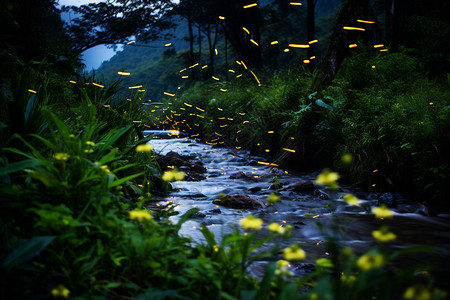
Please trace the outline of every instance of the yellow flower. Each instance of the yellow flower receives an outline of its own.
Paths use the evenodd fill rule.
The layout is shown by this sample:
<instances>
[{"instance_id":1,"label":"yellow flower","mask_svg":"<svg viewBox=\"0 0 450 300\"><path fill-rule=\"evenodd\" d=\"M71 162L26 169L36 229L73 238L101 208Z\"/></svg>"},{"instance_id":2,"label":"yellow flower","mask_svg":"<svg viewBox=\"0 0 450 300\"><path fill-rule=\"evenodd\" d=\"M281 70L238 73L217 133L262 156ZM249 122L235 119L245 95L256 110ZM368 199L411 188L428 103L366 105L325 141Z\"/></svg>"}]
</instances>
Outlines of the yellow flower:
<instances>
[{"instance_id":1,"label":"yellow flower","mask_svg":"<svg viewBox=\"0 0 450 300\"><path fill-rule=\"evenodd\" d=\"M179 172L178 170L174 169L172 170L163 172L162 179L165 181L175 181L184 180L186 174L183 172Z\"/></svg>"},{"instance_id":2,"label":"yellow flower","mask_svg":"<svg viewBox=\"0 0 450 300\"><path fill-rule=\"evenodd\" d=\"M341 277L341 282L345 284L350 286L357 281L357 278L353 275L345 276L347 275L342 274Z\"/></svg>"},{"instance_id":3,"label":"yellow flower","mask_svg":"<svg viewBox=\"0 0 450 300\"><path fill-rule=\"evenodd\" d=\"M150 221L153 219L150 213L146 210L134 210L129 212L130 218L131 219L133 220L136 219L140 222L143 222L141 221L146 220Z\"/></svg>"},{"instance_id":4,"label":"yellow flower","mask_svg":"<svg viewBox=\"0 0 450 300\"><path fill-rule=\"evenodd\" d=\"M275 203L280 201L280 197L276 194L275 193L271 193L268 197L268 199L267 199L269 204L271 205Z\"/></svg>"},{"instance_id":5,"label":"yellow flower","mask_svg":"<svg viewBox=\"0 0 450 300\"><path fill-rule=\"evenodd\" d=\"M110 171L107 165L101 165L100 168L102 170L107 174L111 173L110 172Z\"/></svg>"},{"instance_id":6,"label":"yellow flower","mask_svg":"<svg viewBox=\"0 0 450 300\"><path fill-rule=\"evenodd\" d=\"M353 158L352 154L348 153L347 153L343 155L342 154L341 161L345 164L350 164L352 162Z\"/></svg>"},{"instance_id":7,"label":"yellow flower","mask_svg":"<svg viewBox=\"0 0 450 300\"><path fill-rule=\"evenodd\" d=\"M258 218L255 217L250 215L240 220L239 222L242 228L243 228L246 230L257 230L261 229L263 223L262 219Z\"/></svg>"},{"instance_id":8,"label":"yellow flower","mask_svg":"<svg viewBox=\"0 0 450 300\"><path fill-rule=\"evenodd\" d=\"M377 268L383 266L384 262L384 258L383 255L376 253L367 253L363 255L357 260L357 265L361 270L366 271L371 270L369 269Z\"/></svg>"},{"instance_id":9,"label":"yellow flower","mask_svg":"<svg viewBox=\"0 0 450 300\"><path fill-rule=\"evenodd\" d=\"M289 266L289 262L285 260L278 260L277 263L277 267L280 268Z\"/></svg>"},{"instance_id":10,"label":"yellow flower","mask_svg":"<svg viewBox=\"0 0 450 300\"><path fill-rule=\"evenodd\" d=\"M376 218L389 218L393 217L393 215L392 211L388 209L385 205L381 205L383 206L377 207L372 208L372 212L374 213Z\"/></svg>"},{"instance_id":11,"label":"yellow flower","mask_svg":"<svg viewBox=\"0 0 450 300\"><path fill-rule=\"evenodd\" d=\"M271 223L267 228L271 231L276 232L282 234L285 232L285 228L283 227L279 224L275 222Z\"/></svg>"},{"instance_id":12,"label":"yellow flower","mask_svg":"<svg viewBox=\"0 0 450 300\"><path fill-rule=\"evenodd\" d=\"M95 143L91 141L86 141L86 145L93 146L95 146Z\"/></svg>"},{"instance_id":13,"label":"yellow flower","mask_svg":"<svg viewBox=\"0 0 450 300\"><path fill-rule=\"evenodd\" d=\"M372 234L374 238L381 242L388 242L396 239L396 235L394 233L390 232L389 232L387 227L384 226L379 229L381 230L376 230L372 231Z\"/></svg>"},{"instance_id":14,"label":"yellow flower","mask_svg":"<svg viewBox=\"0 0 450 300\"><path fill-rule=\"evenodd\" d=\"M339 174L335 172L332 172L328 169L324 169L318 176L315 181L319 184L322 185L324 185L330 188L331 189L336 189L338 186L337 180L339 179Z\"/></svg>"},{"instance_id":15,"label":"yellow flower","mask_svg":"<svg viewBox=\"0 0 450 300\"><path fill-rule=\"evenodd\" d=\"M289 267L289 262L285 260L278 260L277 263L277 269L275 270L275 274L278 275L289 275L287 276L293 275L293 272L287 268Z\"/></svg>"},{"instance_id":16,"label":"yellow flower","mask_svg":"<svg viewBox=\"0 0 450 300\"><path fill-rule=\"evenodd\" d=\"M51 293L53 297L58 298L68 298L70 293L70 292L66 287L62 285L58 285L58 287L53 289L52 289Z\"/></svg>"},{"instance_id":17,"label":"yellow flower","mask_svg":"<svg viewBox=\"0 0 450 300\"><path fill-rule=\"evenodd\" d=\"M92 149L85 149L84 152L87 153L92 153L95 151Z\"/></svg>"},{"instance_id":18,"label":"yellow flower","mask_svg":"<svg viewBox=\"0 0 450 300\"><path fill-rule=\"evenodd\" d=\"M419 300L427 300L431 299L432 295L432 293L427 287L421 286L414 286L406 289L405 294L404 292L403 297L404 299Z\"/></svg>"},{"instance_id":19,"label":"yellow flower","mask_svg":"<svg viewBox=\"0 0 450 300\"><path fill-rule=\"evenodd\" d=\"M360 202L359 202L358 198L351 194L347 194L343 197L346 202L350 205L355 205L359 206Z\"/></svg>"},{"instance_id":20,"label":"yellow flower","mask_svg":"<svg viewBox=\"0 0 450 300\"><path fill-rule=\"evenodd\" d=\"M152 146L150 144L146 143L146 144L137 145L136 148L136 152L149 152L153 150Z\"/></svg>"},{"instance_id":21,"label":"yellow flower","mask_svg":"<svg viewBox=\"0 0 450 300\"><path fill-rule=\"evenodd\" d=\"M303 249L299 248L298 246L294 245L283 250L284 258L289 261L296 260L301 260L305 259L306 255L306 254Z\"/></svg>"},{"instance_id":22,"label":"yellow flower","mask_svg":"<svg viewBox=\"0 0 450 300\"><path fill-rule=\"evenodd\" d=\"M54 159L63 161L67 161L70 156L68 153L55 153L53 156Z\"/></svg>"}]
</instances>

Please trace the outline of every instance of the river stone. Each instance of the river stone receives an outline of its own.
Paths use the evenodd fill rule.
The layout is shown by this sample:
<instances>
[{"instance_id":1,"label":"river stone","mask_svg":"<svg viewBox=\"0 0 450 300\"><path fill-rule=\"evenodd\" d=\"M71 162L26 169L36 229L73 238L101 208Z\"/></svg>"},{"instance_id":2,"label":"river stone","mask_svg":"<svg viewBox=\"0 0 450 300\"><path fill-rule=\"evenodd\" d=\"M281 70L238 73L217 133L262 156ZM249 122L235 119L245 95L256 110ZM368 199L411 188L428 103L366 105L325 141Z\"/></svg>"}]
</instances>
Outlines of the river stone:
<instances>
[{"instance_id":1,"label":"river stone","mask_svg":"<svg viewBox=\"0 0 450 300\"><path fill-rule=\"evenodd\" d=\"M304 180L306 181L300 181L296 183L292 184L287 187L288 190L291 190L297 192L312 192L317 188L313 182L314 181L308 180Z\"/></svg>"},{"instance_id":2,"label":"river stone","mask_svg":"<svg viewBox=\"0 0 450 300\"><path fill-rule=\"evenodd\" d=\"M242 195L238 194L234 195L227 195L220 193L222 194L219 194L217 199L213 200L213 203L219 205L225 206L233 208L251 208L249 209L264 207L264 203L259 200L252 198L247 195Z\"/></svg>"},{"instance_id":3,"label":"river stone","mask_svg":"<svg viewBox=\"0 0 450 300\"><path fill-rule=\"evenodd\" d=\"M231 175L230 175L229 179L241 179L248 178L248 177L243 171L239 171L239 172L234 173Z\"/></svg>"}]
</instances>

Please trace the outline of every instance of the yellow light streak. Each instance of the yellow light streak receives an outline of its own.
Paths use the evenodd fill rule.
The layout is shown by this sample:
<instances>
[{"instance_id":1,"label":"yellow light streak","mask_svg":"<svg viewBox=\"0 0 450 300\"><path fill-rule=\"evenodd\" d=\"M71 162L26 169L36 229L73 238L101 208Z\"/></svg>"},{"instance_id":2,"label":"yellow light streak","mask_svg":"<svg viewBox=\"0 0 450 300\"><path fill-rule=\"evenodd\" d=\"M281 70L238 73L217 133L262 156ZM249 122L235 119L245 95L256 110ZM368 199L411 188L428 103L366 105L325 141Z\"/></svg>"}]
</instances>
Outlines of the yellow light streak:
<instances>
[{"instance_id":1,"label":"yellow light streak","mask_svg":"<svg viewBox=\"0 0 450 300\"><path fill-rule=\"evenodd\" d=\"M318 42L317 38L316 40L309 41L308 44L313 44Z\"/></svg>"},{"instance_id":2,"label":"yellow light streak","mask_svg":"<svg viewBox=\"0 0 450 300\"><path fill-rule=\"evenodd\" d=\"M133 123L141 123L143 121L133 121Z\"/></svg>"},{"instance_id":3,"label":"yellow light streak","mask_svg":"<svg viewBox=\"0 0 450 300\"><path fill-rule=\"evenodd\" d=\"M244 123L243 124L249 123L249 121L247 120L242 122Z\"/></svg>"},{"instance_id":4,"label":"yellow light streak","mask_svg":"<svg viewBox=\"0 0 450 300\"><path fill-rule=\"evenodd\" d=\"M308 44L290 44L287 46L294 48L308 48L311 46Z\"/></svg>"},{"instance_id":5,"label":"yellow light streak","mask_svg":"<svg viewBox=\"0 0 450 300\"><path fill-rule=\"evenodd\" d=\"M387 52L389 50L387 49L381 49L380 52Z\"/></svg>"},{"instance_id":6,"label":"yellow light streak","mask_svg":"<svg viewBox=\"0 0 450 300\"><path fill-rule=\"evenodd\" d=\"M119 72L121 71L117 72L118 75L127 76L128 76L132 73L128 72Z\"/></svg>"},{"instance_id":7,"label":"yellow light streak","mask_svg":"<svg viewBox=\"0 0 450 300\"><path fill-rule=\"evenodd\" d=\"M196 109L202 112L206 111L198 107L195 107Z\"/></svg>"},{"instance_id":8,"label":"yellow light streak","mask_svg":"<svg viewBox=\"0 0 450 300\"><path fill-rule=\"evenodd\" d=\"M274 45L275 45L279 43L276 39L275 41L273 41L269 44Z\"/></svg>"},{"instance_id":9,"label":"yellow light streak","mask_svg":"<svg viewBox=\"0 0 450 300\"><path fill-rule=\"evenodd\" d=\"M244 113L240 112L239 114L241 115L245 115L247 113Z\"/></svg>"},{"instance_id":10,"label":"yellow light streak","mask_svg":"<svg viewBox=\"0 0 450 300\"><path fill-rule=\"evenodd\" d=\"M227 91L227 89L221 88L220 91L225 92Z\"/></svg>"},{"instance_id":11,"label":"yellow light streak","mask_svg":"<svg viewBox=\"0 0 450 300\"><path fill-rule=\"evenodd\" d=\"M204 65L203 67L202 65L202 69L204 69L208 67L208 65Z\"/></svg>"},{"instance_id":12,"label":"yellow light streak","mask_svg":"<svg viewBox=\"0 0 450 300\"><path fill-rule=\"evenodd\" d=\"M303 63L307 64L310 63L310 60L305 59L304 61L303 59Z\"/></svg>"},{"instance_id":13,"label":"yellow light streak","mask_svg":"<svg viewBox=\"0 0 450 300\"><path fill-rule=\"evenodd\" d=\"M187 70L187 68L185 68L179 71L181 73Z\"/></svg>"},{"instance_id":14,"label":"yellow light streak","mask_svg":"<svg viewBox=\"0 0 450 300\"><path fill-rule=\"evenodd\" d=\"M136 42L134 41L130 41L126 44L129 45Z\"/></svg>"},{"instance_id":15,"label":"yellow light streak","mask_svg":"<svg viewBox=\"0 0 450 300\"><path fill-rule=\"evenodd\" d=\"M137 85L139 86L133 86L127 88L129 89L137 89L143 87L142 85Z\"/></svg>"},{"instance_id":16,"label":"yellow light streak","mask_svg":"<svg viewBox=\"0 0 450 300\"><path fill-rule=\"evenodd\" d=\"M283 50L285 51L284 52L286 53L290 51L291 50L287 48Z\"/></svg>"},{"instance_id":17,"label":"yellow light streak","mask_svg":"<svg viewBox=\"0 0 450 300\"><path fill-rule=\"evenodd\" d=\"M72 80L70 80L69 83L76 84L76 82Z\"/></svg>"},{"instance_id":18,"label":"yellow light streak","mask_svg":"<svg viewBox=\"0 0 450 300\"><path fill-rule=\"evenodd\" d=\"M216 108L220 111L223 111L223 109L221 108Z\"/></svg>"},{"instance_id":19,"label":"yellow light streak","mask_svg":"<svg viewBox=\"0 0 450 300\"><path fill-rule=\"evenodd\" d=\"M231 69L227 70L232 73L235 73L235 71Z\"/></svg>"},{"instance_id":20,"label":"yellow light streak","mask_svg":"<svg viewBox=\"0 0 450 300\"><path fill-rule=\"evenodd\" d=\"M242 76L244 74L240 74L235 77L238 78Z\"/></svg>"},{"instance_id":21,"label":"yellow light streak","mask_svg":"<svg viewBox=\"0 0 450 300\"><path fill-rule=\"evenodd\" d=\"M365 20L357 19L357 22L362 23L370 24L374 24L375 22L376 21L371 21Z\"/></svg>"},{"instance_id":22,"label":"yellow light streak","mask_svg":"<svg viewBox=\"0 0 450 300\"><path fill-rule=\"evenodd\" d=\"M357 47L357 44L351 44L350 43L349 48L353 48Z\"/></svg>"},{"instance_id":23,"label":"yellow light streak","mask_svg":"<svg viewBox=\"0 0 450 300\"><path fill-rule=\"evenodd\" d=\"M110 105L104 105L105 109L106 108L110 107Z\"/></svg>"},{"instance_id":24,"label":"yellow light streak","mask_svg":"<svg viewBox=\"0 0 450 300\"><path fill-rule=\"evenodd\" d=\"M237 64L241 65L241 62L240 61L236 61Z\"/></svg>"},{"instance_id":25,"label":"yellow light streak","mask_svg":"<svg viewBox=\"0 0 450 300\"><path fill-rule=\"evenodd\" d=\"M220 81L220 79L214 76L212 76L212 79L219 81Z\"/></svg>"},{"instance_id":26,"label":"yellow light streak","mask_svg":"<svg viewBox=\"0 0 450 300\"><path fill-rule=\"evenodd\" d=\"M200 118L204 118L204 116L200 115L197 114L196 116Z\"/></svg>"},{"instance_id":27,"label":"yellow light streak","mask_svg":"<svg viewBox=\"0 0 450 300\"><path fill-rule=\"evenodd\" d=\"M194 106L185 102L183 104L189 107L190 107Z\"/></svg>"},{"instance_id":28,"label":"yellow light streak","mask_svg":"<svg viewBox=\"0 0 450 300\"><path fill-rule=\"evenodd\" d=\"M250 43L251 42L257 46L259 46L259 44L255 41L252 39L250 39Z\"/></svg>"},{"instance_id":29,"label":"yellow light streak","mask_svg":"<svg viewBox=\"0 0 450 300\"><path fill-rule=\"evenodd\" d=\"M189 68L193 68L199 65L199 63L197 63L191 66L189 66Z\"/></svg>"},{"instance_id":30,"label":"yellow light streak","mask_svg":"<svg viewBox=\"0 0 450 300\"><path fill-rule=\"evenodd\" d=\"M286 148L282 148L283 150L294 153L297 151L292 149Z\"/></svg>"},{"instance_id":31,"label":"yellow light streak","mask_svg":"<svg viewBox=\"0 0 450 300\"><path fill-rule=\"evenodd\" d=\"M270 165L270 163L266 162L259 161L256 163L263 165Z\"/></svg>"},{"instance_id":32,"label":"yellow light streak","mask_svg":"<svg viewBox=\"0 0 450 300\"><path fill-rule=\"evenodd\" d=\"M93 82L92 84L95 86L102 88L104 88L104 86Z\"/></svg>"},{"instance_id":33,"label":"yellow light streak","mask_svg":"<svg viewBox=\"0 0 450 300\"><path fill-rule=\"evenodd\" d=\"M249 30L245 27L241 28L248 34L250 34Z\"/></svg>"},{"instance_id":34,"label":"yellow light streak","mask_svg":"<svg viewBox=\"0 0 450 300\"><path fill-rule=\"evenodd\" d=\"M384 47L384 44L378 44L373 46L375 48L380 48Z\"/></svg>"},{"instance_id":35,"label":"yellow light streak","mask_svg":"<svg viewBox=\"0 0 450 300\"><path fill-rule=\"evenodd\" d=\"M176 95L171 93L165 92L163 92L163 94L173 97Z\"/></svg>"},{"instance_id":36,"label":"yellow light streak","mask_svg":"<svg viewBox=\"0 0 450 300\"><path fill-rule=\"evenodd\" d=\"M303 4L299 2L290 2L290 5L295 6L300 6Z\"/></svg>"},{"instance_id":37,"label":"yellow light streak","mask_svg":"<svg viewBox=\"0 0 450 300\"><path fill-rule=\"evenodd\" d=\"M358 27L344 26L343 29L346 30L350 30L361 31L365 31L365 29L363 28Z\"/></svg>"},{"instance_id":38,"label":"yellow light streak","mask_svg":"<svg viewBox=\"0 0 450 300\"><path fill-rule=\"evenodd\" d=\"M258 83L259 86L261 86L261 84L258 78L253 71L250 70L251 73L254 77Z\"/></svg>"},{"instance_id":39,"label":"yellow light streak","mask_svg":"<svg viewBox=\"0 0 450 300\"><path fill-rule=\"evenodd\" d=\"M36 94L37 92L35 90L29 89L28 88L28 92Z\"/></svg>"},{"instance_id":40,"label":"yellow light streak","mask_svg":"<svg viewBox=\"0 0 450 300\"><path fill-rule=\"evenodd\" d=\"M167 43L163 46L168 47L172 45L172 43Z\"/></svg>"},{"instance_id":41,"label":"yellow light streak","mask_svg":"<svg viewBox=\"0 0 450 300\"><path fill-rule=\"evenodd\" d=\"M311 56L310 59L311 60L315 59L317 57L315 56Z\"/></svg>"},{"instance_id":42,"label":"yellow light streak","mask_svg":"<svg viewBox=\"0 0 450 300\"><path fill-rule=\"evenodd\" d=\"M181 77L184 79L186 79L190 77L186 75L185 75Z\"/></svg>"},{"instance_id":43,"label":"yellow light streak","mask_svg":"<svg viewBox=\"0 0 450 300\"><path fill-rule=\"evenodd\" d=\"M225 18L226 17L222 16L217 17L222 20L225 20Z\"/></svg>"},{"instance_id":44,"label":"yellow light streak","mask_svg":"<svg viewBox=\"0 0 450 300\"><path fill-rule=\"evenodd\" d=\"M251 7L255 7L259 4L255 3L252 3L254 4L251 4L243 6L244 9L251 8Z\"/></svg>"},{"instance_id":45,"label":"yellow light streak","mask_svg":"<svg viewBox=\"0 0 450 300\"><path fill-rule=\"evenodd\" d=\"M218 50L219 49L215 48L215 55L216 55L220 54L218 52Z\"/></svg>"},{"instance_id":46,"label":"yellow light streak","mask_svg":"<svg viewBox=\"0 0 450 300\"><path fill-rule=\"evenodd\" d=\"M271 134L275 133L273 132L275 131L269 131L266 133Z\"/></svg>"},{"instance_id":47,"label":"yellow light streak","mask_svg":"<svg viewBox=\"0 0 450 300\"><path fill-rule=\"evenodd\" d=\"M241 63L244 67L246 69L248 69L244 62L242 60Z\"/></svg>"}]
</instances>

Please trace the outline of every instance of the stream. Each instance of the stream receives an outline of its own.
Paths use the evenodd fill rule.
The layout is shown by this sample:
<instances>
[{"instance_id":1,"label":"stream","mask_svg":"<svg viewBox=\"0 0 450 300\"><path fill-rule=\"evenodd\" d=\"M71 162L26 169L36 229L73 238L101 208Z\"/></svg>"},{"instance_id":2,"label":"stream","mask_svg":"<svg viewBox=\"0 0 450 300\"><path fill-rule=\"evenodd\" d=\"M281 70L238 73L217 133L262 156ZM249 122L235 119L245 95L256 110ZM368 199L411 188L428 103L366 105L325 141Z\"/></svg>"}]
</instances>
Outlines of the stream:
<instances>
[{"instance_id":1,"label":"stream","mask_svg":"<svg viewBox=\"0 0 450 300\"><path fill-rule=\"evenodd\" d=\"M188 138L174 138L170 139L154 139L149 142L158 154L165 155L172 150L183 156L195 156L197 161L201 162L206 169L206 178L200 181L177 181L172 183L174 190L164 201L172 201L176 206L175 210L181 214L169 217L175 223L183 213L194 207L199 209L198 217L192 218L183 224L179 234L191 236L196 243L204 243L204 238L199 229L202 224L206 225L215 235L218 242L224 234L232 232L239 225L239 220L249 215L263 219L265 226L273 222L293 226L293 233L290 239L282 244L283 248L289 246L294 242L300 244L307 254L306 263L312 263L318 258L327 256L324 243L324 236L317 225L321 222L327 229L338 221L340 226L345 228L343 238L358 254L364 253L374 242L371 232L386 224L390 231L397 235L397 239L387 244L393 249L402 249L416 244L440 247L439 253L423 253L406 256L397 262L401 266L409 266L413 263L425 263L434 264L434 270L441 280L450 275L450 214L440 214L432 217L417 213L421 204L399 204L397 208L392 209L395 217L383 220L375 219L370 208L378 205L377 194L358 192L352 192L361 202L361 206L350 206L341 197L350 192L348 188L342 186L334 196L334 200L328 199L326 189L320 188L310 192L297 192L285 187L300 181L313 181L319 173L305 174L281 170L272 166L258 164L263 158L250 155L249 151L215 147ZM274 175L282 186L279 190L281 201L269 206L253 209L238 209L221 206L212 203L220 193L229 195L242 194L267 203L267 197L276 190L270 189ZM261 276L265 262L261 262L259 267L257 262L251 271L255 276ZM230 179L230 175L243 171L247 177L239 179ZM442 285L449 287L448 282Z\"/></svg>"}]
</instances>

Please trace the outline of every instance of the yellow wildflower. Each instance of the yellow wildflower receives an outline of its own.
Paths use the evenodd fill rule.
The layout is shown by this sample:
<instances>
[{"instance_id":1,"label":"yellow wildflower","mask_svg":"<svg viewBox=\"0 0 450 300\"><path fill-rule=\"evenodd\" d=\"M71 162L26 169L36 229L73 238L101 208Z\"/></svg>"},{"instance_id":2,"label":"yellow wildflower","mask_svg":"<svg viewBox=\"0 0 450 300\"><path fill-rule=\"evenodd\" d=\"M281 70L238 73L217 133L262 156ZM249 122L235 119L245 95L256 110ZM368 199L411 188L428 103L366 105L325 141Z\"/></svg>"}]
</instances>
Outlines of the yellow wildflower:
<instances>
[{"instance_id":1,"label":"yellow wildflower","mask_svg":"<svg viewBox=\"0 0 450 300\"><path fill-rule=\"evenodd\" d=\"M427 288L423 286L414 286L406 289L405 293L403 294L403 298L405 299L418 300L427 300L431 299L432 295L432 292Z\"/></svg>"},{"instance_id":2,"label":"yellow wildflower","mask_svg":"<svg viewBox=\"0 0 450 300\"><path fill-rule=\"evenodd\" d=\"M299 248L298 246L294 245L283 250L284 258L289 261L296 260L301 260L305 259L306 255L306 254L303 249Z\"/></svg>"},{"instance_id":3,"label":"yellow wildflower","mask_svg":"<svg viewBox=\"0 0 450 300\"><path fill-rule=\"evenodd\" d=\"M280 197L276 194L275 193L271 193L268 197L268 200L267 198L269 205L271 205L275 203L280 201Z\"/></svg>"},{"instance_id":4,"label":"yellow wildflower","mask_svg":"<svg viewBox=\"0 0 450 300\"><path fill-rule=\"evenodd\" d=\"M289 266L289 262L285 260L278 260L277 263L277 267L279 268Z\"/></svg>"},{"instance_id":5,"label":"yellow wildflower","mask_svg":"<svg viewBox=\"0 0 450 300\"><path fill-rule=\"evenodd\" d=\"M276 232L282 234L285 232L285 228L283 227L279 224L275 222L271 223L267 228L271 231Z\"/></svg>"},{"instance_id":6,"label":"yellow wildflower","mask_svg":"<svg viewBox=\"0 0 450 300\"><path fill-rule=\"evenodd\" d=\"M357 279L354 275L350 275L348 276L344 274L342 274L341 277L341 281L343 284L351 286L352 285L357 281Z\"/></svg>"},{"instance_id":7,"label":"yellow wildflower","mask_svg":"<svg viewBox=\"0 0 450 300\"><path fill-rule=\"evenodd\" d=\"M367 253L363 255L357 260L357 265L361 270L366 271L371 270L369 269L377 268L383 266L384 262L384 256L378 253Z\"/></svg>"},{"instance_id":8,"label":"yellow wildflower","mask_svg":"<svg viewBox=\"0 0 450 300\"><path fill-rule=\"evenodd\" d=\"M289 262L285 260L278 260L277 263L277 270L275 270L275 274L278 275L293 275L293 273L292 271L288 269L289 265Z\"/></svg>"},{"instance_id":9,"label":"yellow wildflower","mask_svg":"<svg viewBox=\"0 0 450 300\"><path fill-rule=\"evenodd\" d=\"M135 219L142 223L143 220L147 220L150 221L153 219L150 213L146 210L134 210L129 212L130 218L130 219L134 220Z\"/></svg>"},{"instance_id":10,"label":"yellow wildflower","mask_svg":"<svg viewBox=\"0 0 450 300\"><path fill-rule=\"evenodd\" d=\"M255 217L250 215L240 220L239 222L242 228L243 228L246 230L257 230L261 229L263 223L262 219L258 218Z\"/></svg>"},{"instance_id":11,"label":"yellow wildflower","mask_svg":"<svg viewBox=\"0 0 450 300\"><path fill-rule=\"evenodd\" d=\"M87 153L92 153L95 151L92 149L85 149L84 152Z\"/></svg>"},{"instance_id":12,"label":"yellow wildflower","mask_svg":"<svg viewBox=\"0 0 450 300\"><path fill-rule=\"evenodd\" d=\"M345 194L347 195L343 196L344 200L350 205L355 205L359 206L360 202L359 202L358 198L351 194Z\"/></svg>"},{"instance_id":13,"label":"yellow wildflower","mask_svg":"<svg viewBox=\"0 0 450 300\"><path fill-rule=\"evenodd\" d=\"M153 150L152 146L150 144L146 143L147 144L143 144L136 146L136 152L149 152Z\"/></svg>"},{"instance_id":14,"label":"yellow wildflower","mask_svg":"<svg viewBox=\"0 0 450 300\"><path fill-rule=\"evenodd\" d=\"M381 205L380 207L376 207L372 208L372 212L374 213L376 218L389 218L393 217L393 215L392 211L388 209L385 205Z\"/></svg>"},{"instance_id":15,"label":"yellow wildflower","mask_svg":"<svg viewBox=\"0 0 450 300\"><path fill-rule=\"evenodd\" d=\"M186 174L175 169L172 170L163 172L162 179L165 181L177 181L184 180Z\"/></svg>"},{"instance_id":16,"label":"yellow wildflower","mask_svg":"<svg viewBox=\"0 0 450 300\"><path fill-rule=\"evenodd\" d=\"M318 176L315 181L319 184L322 185L329 187L330 189L334 189L338 188L338 184L337 181L339 178L339 174L336 172L332 172L328 169L324 169Z\"/></svg>"},{"instance_id":17,"label":"yellow wildflower","mask_svg":"<svg viewBox=\"0 0 450 300\"><path fill-rule=\"evenodd\" d=\"M91 146L95 146L95 143L91 141L86 141L86 145Z\"/></svg>"},{"instance_id":18,"label":"yellow wildflower","mask_svg":"<svg viewBox=\"0 0 450 300\"><path fill-rule=\"evenodd\" d=\"M106 173L107 174L111 173L110 172L110 171L107 165L103 165L99 167L101 168L100 169Z\"/></svg>"},{"instance_id":19,"label":"yellow wildflower","mask_svg":"<svg viewBox=\"0 0 450 300\"><path fill-rule=\"evenodd\" d=\"M58 287L53 289L52 289L51 293L53 297L58 298L68 298L70 293L70 292L66 287L62 285L58 285Z\"/></svg>"},{"instance_id":20,"label":"yellow wildflower","mask_svg":"<svg viewBox=\"0 0 450 300\"><path fill-rule=\"evenodd\" d=\"M68 153L55 153L53 156L54 159L63 161L67 161L70 156Z\"/></svg>"},{"instance_id":21,"label":"yellow wildflower","mask_svg":"<svg viewBox=\"0 0 450 300\"><path fill-rule=\"evenodd\" d=\"M379 229L381 230L376 230L372 231L372 234L374 238L381 242L388 242L396 239L396 235L394 233L390 232L389 232L387 227L384 226Z\"/></svg>"},{"instance_id":22,"label":"yellow wildflower","mask_svg":"<svg viewBox=\"0 0 450 300\"><path fill-rule=\"evenodd\" d=\"M353 161L353 157L352 154L348 153L347 153L343 155L342 154L341 161L345 164L349 164Z\"/></svg>"}]
</instances>

